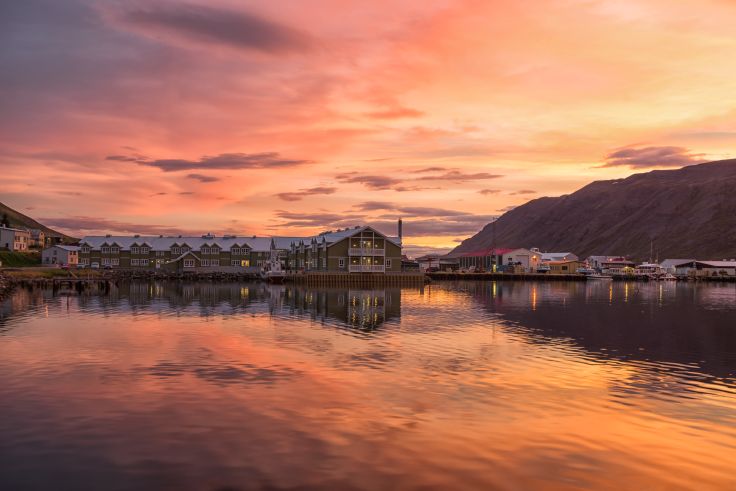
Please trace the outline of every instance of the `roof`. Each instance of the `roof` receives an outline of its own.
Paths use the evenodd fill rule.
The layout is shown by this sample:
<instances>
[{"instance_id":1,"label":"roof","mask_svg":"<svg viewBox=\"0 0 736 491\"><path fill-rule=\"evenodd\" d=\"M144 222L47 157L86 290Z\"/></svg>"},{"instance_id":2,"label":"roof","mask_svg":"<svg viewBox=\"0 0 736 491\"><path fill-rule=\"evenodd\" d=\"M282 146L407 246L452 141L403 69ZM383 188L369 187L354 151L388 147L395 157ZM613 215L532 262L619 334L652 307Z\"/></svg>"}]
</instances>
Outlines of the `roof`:
<instances>
[{"instance_id":1,"label":"roof","mask_svg":"<svg viewBox=\"0 0 736 491\"><path fill-rule=\"evenodd\" d=\"M80 247L79 246L61 245L55 245L50 248L57 248L68 251L73 252L79 251Z\"/></svg>"},{"instance_id":2,"label":"roof","mask_svg":"<svg viewBox=\"0 0 736 491\"><path fill-rule=\"evenodd\" d=\"M675 267L680 265L692 263L696 261L696 259L666 259L660 263L661 268L668 268Z\"/></svg>"},{"instance_id":3,"label":"roof","mask_svg":"<svg viewBox=\"0 0 736 491\"><path fill-rule=\"evenodd\" d=\"M269 252L273 243L277 249L287 250L291 248L292 243L298 244L302 242L308 247L313 240L319 241L323 240L328 244L333 244L363 231L369 229L379 234L400 247L402 242L396 237L388 237L368 226L335 231L312 236L299 237L277 236L270 237L244 236L234 236L230 235L219 237L211 235L195 236L94 236L86 236L79 243L88 245L97 250L104 244L111 245L115 244L124 250L128 250L134 245L151 247L153 251L162 250L170 250L173 245L186 245L195 251L199 251L201 247L216 245L224 250L229 250L233 247L241 247L246 246L257 252Z\"/></svg>"},{"instance_id":4,"label":"roof","mask_svg":"<svg viewBox=\"0 0 736 491\"><path fill-rule=\"evenodd\" d=\"M131 246L136 245L141 246L145 245L150 247L154 250L168 250L175 245L186 245L193 250L199 250L204 246L216 245L222 249L229 250L233 247L239 247L246 246L258 251L252 244L260 244L263 240L266 245L265 251L270 249L270 238L260 238L229 236L225 237L203 236L198 237L188 236L170 236L166 237L152 236L86 236L79 243L89 245L96 250L104 244L111 245L116 244L124 250L129 250Z\"/></svg>"},{"instance_id":5,"label":"roof","mask_svg":"<svg viewBox=\"0 0 736 491\"><path fill-rule=\"evenodd\" d=\"M544 261L557 261L564 260L564 258L571 255L576 257L578 256L571 252L546 252L541 254L541 259Z\"/></svg>"},{"instance_id":6,"label":"roof","mask_svg":"<svg viewBox=\"0 0 736 491\"><path fill-rule=\"evenodd\" d=\"M7 227L0 227L0 230L17 232L21 232L30 234L30 231L26 229L22 229Z\"/></svg>"},{"instance_id":7,"label":"roof","mask_svg":"<svg viewBox=\"0 0 736 491\"><path fill-rule=\"evenodd\" d=\"M699 265L703 265L708 267L719 268L736 268L736 260L726 261L694 261Z\"/></svg>"}]
</instances>

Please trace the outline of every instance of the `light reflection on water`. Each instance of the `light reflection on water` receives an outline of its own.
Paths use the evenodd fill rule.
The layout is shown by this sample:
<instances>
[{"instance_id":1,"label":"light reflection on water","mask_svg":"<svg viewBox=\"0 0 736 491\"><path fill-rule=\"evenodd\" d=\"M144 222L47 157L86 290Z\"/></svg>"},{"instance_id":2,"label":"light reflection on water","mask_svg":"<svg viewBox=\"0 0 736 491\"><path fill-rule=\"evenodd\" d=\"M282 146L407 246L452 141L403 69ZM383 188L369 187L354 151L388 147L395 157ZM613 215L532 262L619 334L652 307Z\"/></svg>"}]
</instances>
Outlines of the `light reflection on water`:
<instances>
[{"instance_id":1,"label":"light reflection on water","mask_svg":"<svg viewBox=\"0 0 736 491\"><path fill-rule=\"evenodd\" d=\"M0 308L0 489L733 489L736 484L736 290L734 285L583 283L443 283L421 289L310 289L259 284L177 283L130 283L106 296L54 296L48 291L19 291Z\"/></svg>"}]
</instances>

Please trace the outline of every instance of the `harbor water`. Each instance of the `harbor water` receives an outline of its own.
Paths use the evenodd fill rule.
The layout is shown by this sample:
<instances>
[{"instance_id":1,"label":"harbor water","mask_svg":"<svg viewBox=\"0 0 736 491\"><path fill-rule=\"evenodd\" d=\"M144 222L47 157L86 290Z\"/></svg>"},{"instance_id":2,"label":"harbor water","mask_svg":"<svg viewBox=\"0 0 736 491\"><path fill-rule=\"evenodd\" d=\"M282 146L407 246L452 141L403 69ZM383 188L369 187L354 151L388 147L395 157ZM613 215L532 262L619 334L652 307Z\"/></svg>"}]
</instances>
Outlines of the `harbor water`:
<instances>
[{"instance_id":1,"label":"harbor water","mask_svg":"<svg viewBox=\"0 0 736 491\"><path fill-rule=\"evenodd\" d=\"M736 489L736 284L587 282L441 282L416 288L336 288L246 283L130 281L103 295L20 288L0 304L0 489L15 490L320 490L530 490L715 490Z\"/></svg>"}]
</instances>

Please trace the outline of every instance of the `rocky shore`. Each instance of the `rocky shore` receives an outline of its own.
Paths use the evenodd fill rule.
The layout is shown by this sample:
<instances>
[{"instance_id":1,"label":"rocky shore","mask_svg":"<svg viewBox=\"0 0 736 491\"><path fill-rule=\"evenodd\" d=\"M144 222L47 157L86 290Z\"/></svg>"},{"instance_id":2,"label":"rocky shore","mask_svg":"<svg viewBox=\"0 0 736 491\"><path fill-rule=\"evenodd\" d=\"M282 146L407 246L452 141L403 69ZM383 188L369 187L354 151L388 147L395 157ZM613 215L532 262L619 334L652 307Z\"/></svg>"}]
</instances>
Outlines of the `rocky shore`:
<instances>
[{"instance_id":1,"label":"rocky shore","mask_svg":"<svg viewBox=\"0 0 736 491\"><path fill-rule=\"evenodd\" d=\"M10 292L13 288L13 284L10 279L1 272L0 273L0 300L4 299Z\"/></svg>"}]
</instances>

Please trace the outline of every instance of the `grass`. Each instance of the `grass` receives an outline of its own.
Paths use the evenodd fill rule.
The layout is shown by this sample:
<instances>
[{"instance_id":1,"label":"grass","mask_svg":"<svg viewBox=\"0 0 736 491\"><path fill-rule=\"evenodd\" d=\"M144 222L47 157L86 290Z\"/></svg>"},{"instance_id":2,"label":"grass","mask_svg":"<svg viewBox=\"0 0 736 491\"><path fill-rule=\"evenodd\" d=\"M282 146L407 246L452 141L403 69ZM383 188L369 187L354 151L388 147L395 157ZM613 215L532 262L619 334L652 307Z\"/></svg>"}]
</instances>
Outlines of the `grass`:
<instances>
[{"instance_id":1,"label":"grass","mask_svg":"<svg viewBox=\"0 0 736 491\"><path fill-rule=\"evenodd\" d=\"M40 252L18 252L0 251L0 261L3 267L19 267L36 266L41 264L41 256Z\"/></svg>"},{"instance_id":2,"label":"grass","mask_svg":"<svg viewBox=\"0 0 736 491\"><path fill-rule=\"evenodd\" d=\"M48 279L72 277L70 271L59 268L51 268L40 267L36 268L12 269L4 269L3 273L6 277L18 280L24 279ZM70 270L77 278L96 278L101 276L101 272L96 270Z\"/></svg>"}]
</instances>

